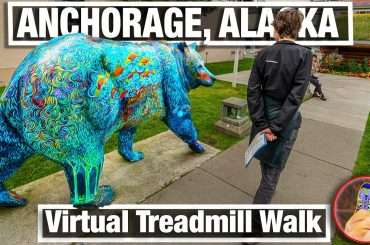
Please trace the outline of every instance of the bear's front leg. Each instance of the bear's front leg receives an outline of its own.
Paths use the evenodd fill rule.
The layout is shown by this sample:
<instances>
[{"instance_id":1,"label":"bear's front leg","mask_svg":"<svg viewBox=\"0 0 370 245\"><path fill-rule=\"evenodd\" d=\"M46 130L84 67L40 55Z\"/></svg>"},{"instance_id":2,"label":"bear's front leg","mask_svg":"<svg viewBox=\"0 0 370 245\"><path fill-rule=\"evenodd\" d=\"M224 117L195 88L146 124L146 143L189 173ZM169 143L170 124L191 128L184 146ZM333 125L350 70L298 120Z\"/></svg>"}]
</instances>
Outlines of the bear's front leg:
<instances>
[{"instance_id":1,"label":"bear's front leg","mask_svg":"<svg viewBox=\"0 0 370 245\"><path fill-rule=\"evenodd\" d=\"M204 146L198 142L198 136L197 131L192 121L190 111L190 106L185 106L167 114L165 121L168 127L180 138L186 143L188 144L189 148L193 151L197 153L203 153L205 150Z\"/></svg>"},{"instance_id":2,"label":"bear's front leg","mask_svg":"<svg viewBox=\"0 0 370 245\"><path fill-rule=\"evenodd\" d=\"M68 159L63 165L70 190L71 203L77 207L101 207L112 203L114 195L113 189L107 185L99 186L99 182L101 175L102 167L103 169L104 153L101 145L98 150L90 149L82 154L78 155L70 154Z\"/></svg>"},{"instance_id":3,"label":"bear's front leg","mask_svg":"<svg viewBox=\"0 0 370 245\"><path fill-rule=\"evenodd\" d=\"M143 152L133 150L134 136L136 131L136 127L132 127L128 128L122 128L119 132L119 144L118 151L122 157L131 162L135 162L143 159L145 157L144 156Z\"/></svg>"}]
</instances>

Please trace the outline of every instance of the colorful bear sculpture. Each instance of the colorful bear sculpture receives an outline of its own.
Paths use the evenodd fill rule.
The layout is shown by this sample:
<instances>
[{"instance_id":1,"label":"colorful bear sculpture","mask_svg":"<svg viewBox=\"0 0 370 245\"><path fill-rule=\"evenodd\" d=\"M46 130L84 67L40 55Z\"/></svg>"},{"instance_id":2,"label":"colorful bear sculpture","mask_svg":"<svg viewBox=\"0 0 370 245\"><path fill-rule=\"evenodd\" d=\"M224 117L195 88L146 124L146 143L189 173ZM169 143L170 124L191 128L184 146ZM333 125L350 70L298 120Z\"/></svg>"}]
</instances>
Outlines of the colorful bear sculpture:
<instances>
[{"instance_id":1,"label":"colorful bear sculpture","mask_svg":"<svg viewBox=\"0 0 370 245\"><path fill-rule=\"evenodd\" d=\"M29 53L16 70L0 100L0 206L21 206L26 204L26 200L8 191L4 186L4 181L32 154L41 154L59 163L63 166L70 189L71 202L76 206L90 205L101 206L111 203L113 192L109 186L98 186L104 159L104 144L115 132L119 130L119 153L129 161L137 161L143 159L143 153L133 150L133 141L137 125L145 119L155 115L160 116L170 129L187 144L195 152L202 153L204 149L197 139L197 133L191 118L191 109L188 92L200 85L211 86L215 78L207 69L193 45L188 46L184 43L151 42L138 44L127 42L117 42L92 37L81 34L72 34L53 39L37 47Z\"/></svg>"}]
</instances>

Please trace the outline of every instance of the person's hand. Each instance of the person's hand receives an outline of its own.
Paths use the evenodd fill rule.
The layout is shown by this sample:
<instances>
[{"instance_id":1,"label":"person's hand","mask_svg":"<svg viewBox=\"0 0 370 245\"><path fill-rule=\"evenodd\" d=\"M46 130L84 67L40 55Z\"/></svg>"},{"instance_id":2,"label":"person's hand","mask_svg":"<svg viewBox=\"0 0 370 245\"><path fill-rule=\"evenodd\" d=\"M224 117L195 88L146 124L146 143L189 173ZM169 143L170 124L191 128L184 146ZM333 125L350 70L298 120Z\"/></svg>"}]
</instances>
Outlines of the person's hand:
<instances>
[{"instance_id":1,"label":"person's hand","mask_svg":"<svg viewBox=\"0 0 370 245\"><path fill-rule=\"evenodd\" d=\"M370 211L366 210L360 210L356 212L355 212L347 222L345 226L345 231L349 236L354 238L360 241L364 241L369 242L370 240Z\"/></svg>"},{"instance_id":2,"label":"person's hand","mask_svg":"<svg viewBox=\"0 0 370 245\"><path fill-rule=\"evenodd\" d=\"M272 132L270 128L265 128L267 129L262 130L262 133L264 133L268 141L271 142L277 139L277 136Z\"/></svg>"}]
</instances>

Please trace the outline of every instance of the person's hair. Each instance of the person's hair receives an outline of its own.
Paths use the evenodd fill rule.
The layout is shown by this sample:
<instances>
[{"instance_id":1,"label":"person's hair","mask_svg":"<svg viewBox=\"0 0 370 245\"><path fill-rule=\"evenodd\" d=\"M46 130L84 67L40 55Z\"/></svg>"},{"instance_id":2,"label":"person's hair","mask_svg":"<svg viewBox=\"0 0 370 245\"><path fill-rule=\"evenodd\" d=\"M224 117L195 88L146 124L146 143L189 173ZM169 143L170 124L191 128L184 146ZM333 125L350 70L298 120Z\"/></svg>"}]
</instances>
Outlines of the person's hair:
<instances>
[{"instance_id":1,"label":"person's hair","mask_svg":"<svg viewBox=\"0 0 370 245\"><path fill-rule=\"evenodd\" d=\"M313 58L317 58L318 56L315 54L312 55Z\"/></svg>"},{"instance_id":2,"label":"person's hair","mask_svg":"<svg viewBox=\"0 0 370 245\"><path fill-rule=\"evenodd\" d=\"M281 38L288 38L297 39L299 31L300 30L303 19L303 15L299 10L292 8L285 8L277 13L272 24L272 25Z\"/></svg>"}]
</instances>

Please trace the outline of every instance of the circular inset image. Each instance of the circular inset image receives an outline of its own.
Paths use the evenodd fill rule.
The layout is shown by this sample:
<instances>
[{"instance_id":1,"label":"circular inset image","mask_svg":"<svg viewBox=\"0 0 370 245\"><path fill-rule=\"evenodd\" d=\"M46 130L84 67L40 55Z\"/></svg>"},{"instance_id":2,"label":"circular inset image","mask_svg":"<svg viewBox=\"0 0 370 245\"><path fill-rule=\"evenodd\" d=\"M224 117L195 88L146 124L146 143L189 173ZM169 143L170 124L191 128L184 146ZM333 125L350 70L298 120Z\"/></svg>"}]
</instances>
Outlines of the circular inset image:
<instances>
[{"instance_id":1,"label":"circular inset image","mask_svg":"<svg viewBox=\"0 0 370 245\"><path fill-rule=\"evenodd\" d=\"M334 198L332 210L334 219L337 227L343 235L344 235L349 239L358 243L369 244L370 242L370 176L359 176L351 179L342 185L337 192Z\"/></svg>"}]
</instances>

